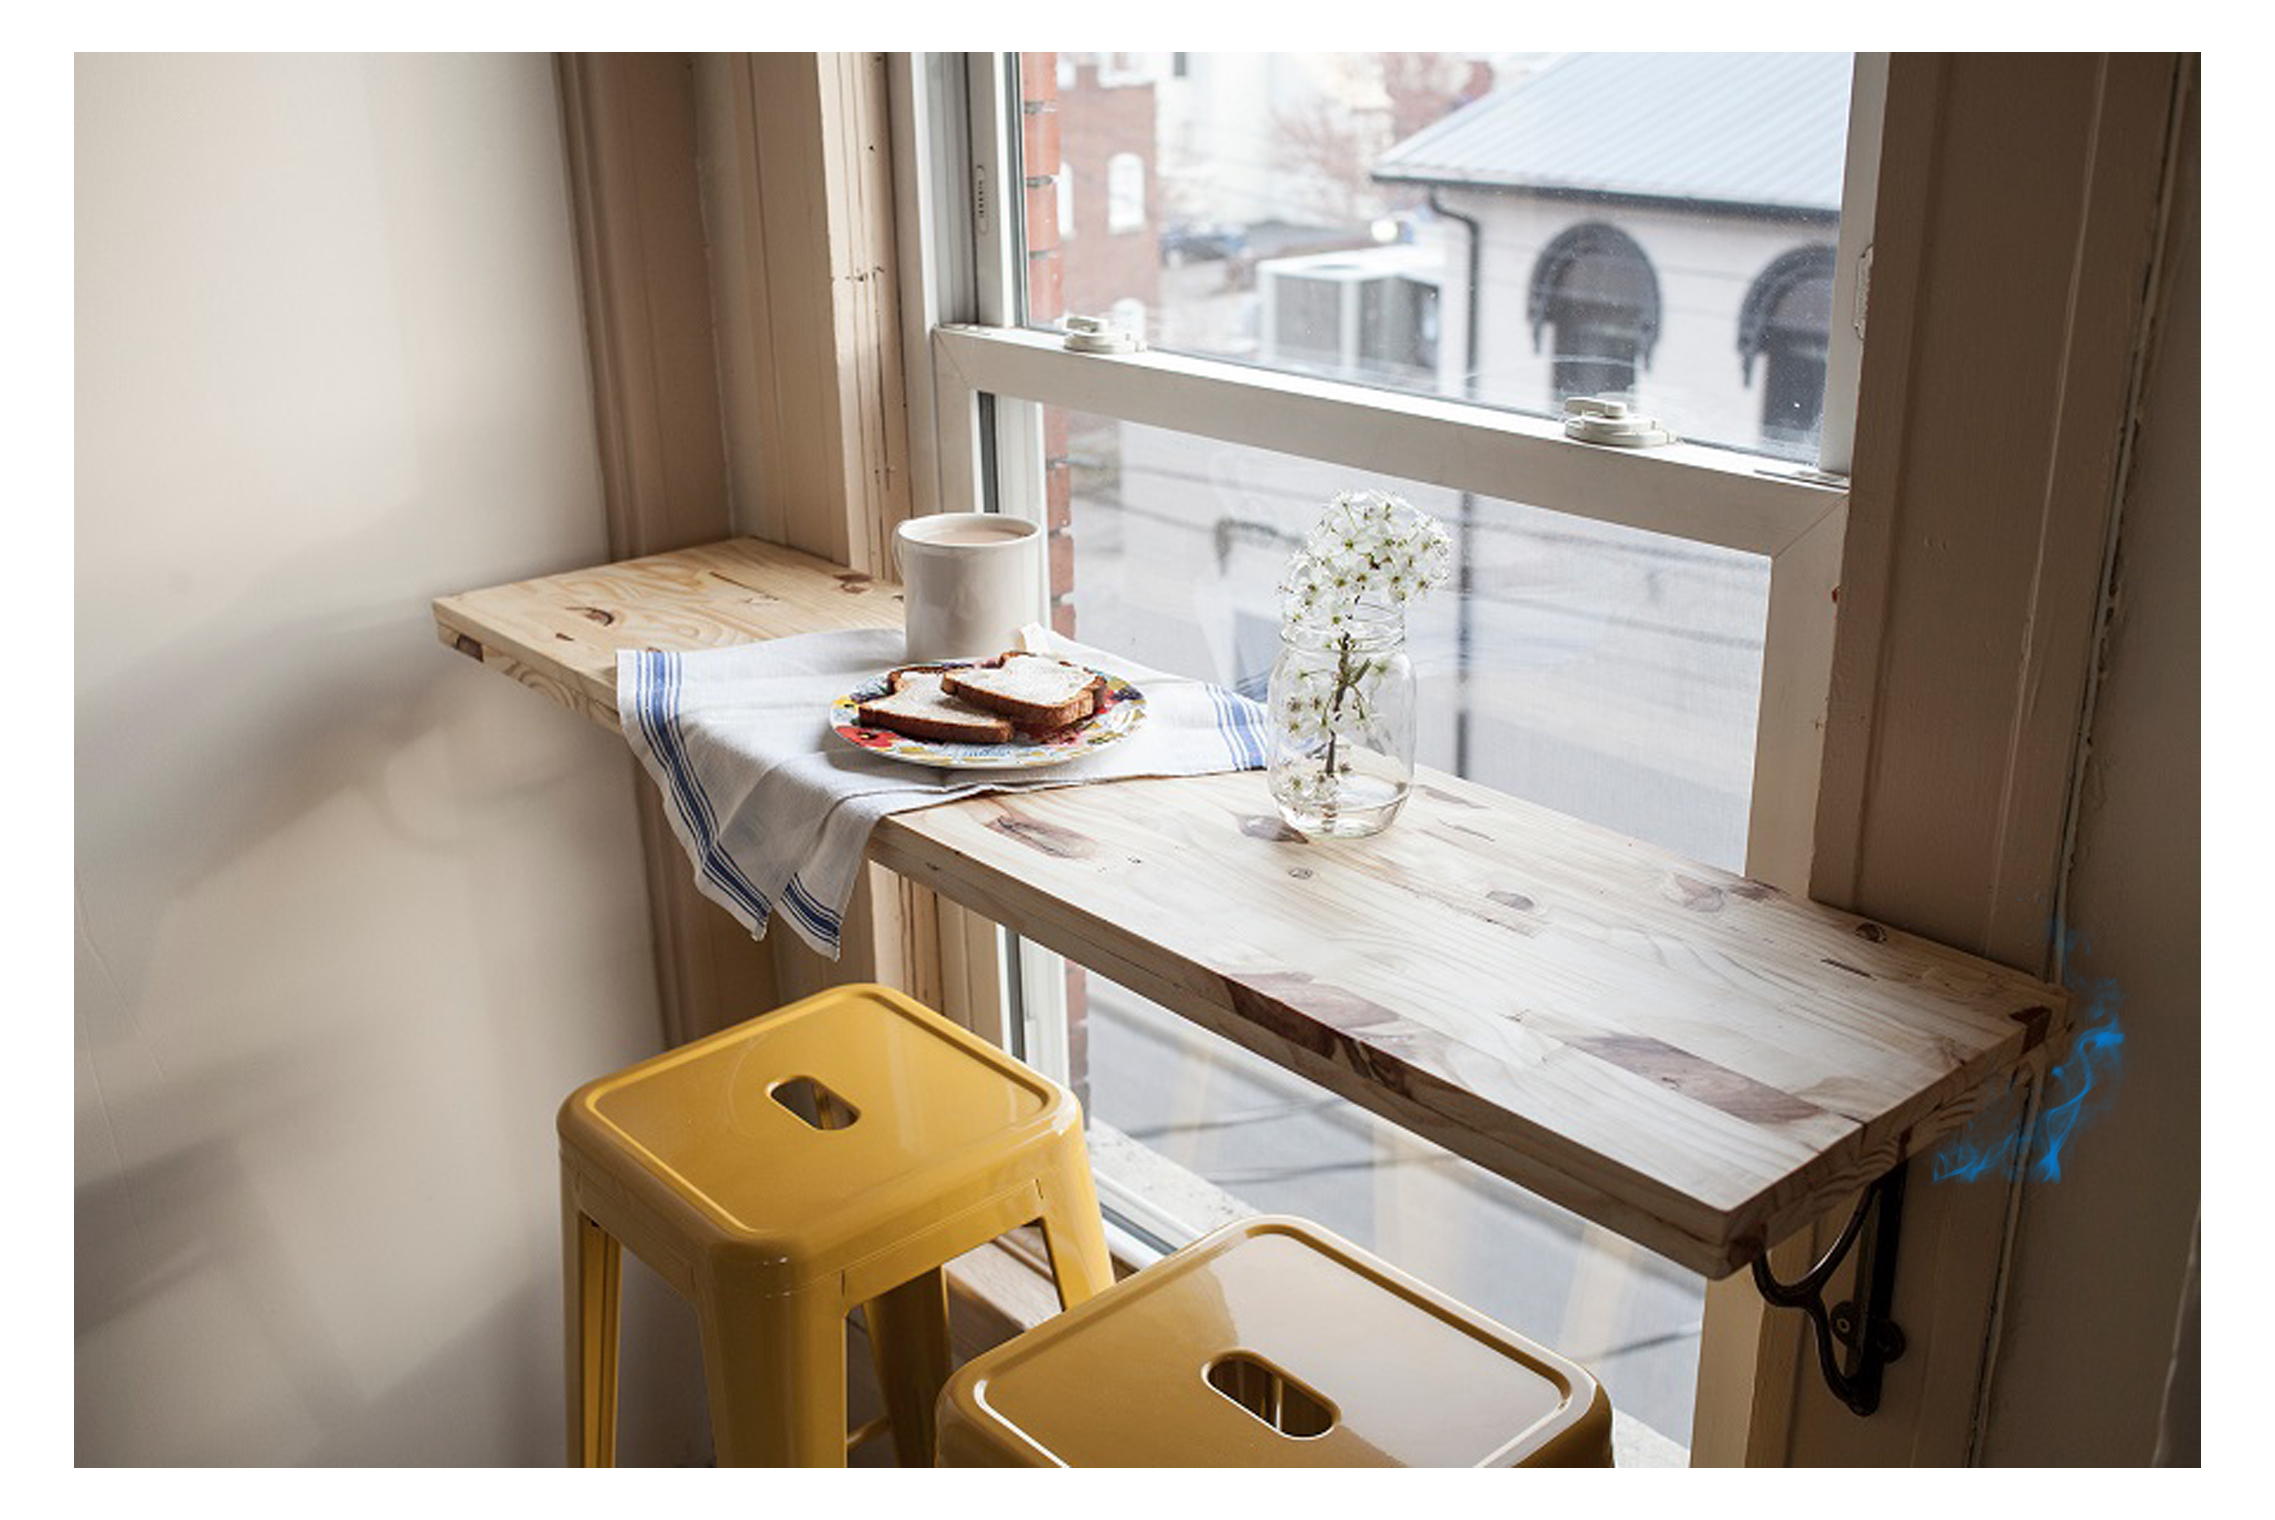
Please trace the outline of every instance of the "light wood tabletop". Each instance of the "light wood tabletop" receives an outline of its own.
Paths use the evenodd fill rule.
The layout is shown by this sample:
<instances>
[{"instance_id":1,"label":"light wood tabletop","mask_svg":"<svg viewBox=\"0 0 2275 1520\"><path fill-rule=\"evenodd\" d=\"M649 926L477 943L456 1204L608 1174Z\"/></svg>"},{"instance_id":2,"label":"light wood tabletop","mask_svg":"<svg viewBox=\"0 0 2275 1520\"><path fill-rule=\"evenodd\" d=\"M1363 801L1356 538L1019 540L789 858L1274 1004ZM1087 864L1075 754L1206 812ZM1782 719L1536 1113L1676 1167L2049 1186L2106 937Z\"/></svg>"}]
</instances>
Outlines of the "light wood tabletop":
<instances>
[{"instance_id":1,"label":"light wood tabletop","mask_svg":"<svg viewBox=\"0 0 2275 1520\"><path fill-rule=\"evenodd\" d=\"M1307 841L1280 826L1260 772L1106 783L955 802L887 817L872 836L871 858L1577 1213L1709 1276L1724 1276L1960 1125L2069 1021L2068 995L2028 976L1428 769L1393 827L1369 840ZM898 624L897 588L758 540L733 541L438 599L433 608L441 641L613 729L619 649L695 650L820 629Z\"/></svg>"}]
</instances>

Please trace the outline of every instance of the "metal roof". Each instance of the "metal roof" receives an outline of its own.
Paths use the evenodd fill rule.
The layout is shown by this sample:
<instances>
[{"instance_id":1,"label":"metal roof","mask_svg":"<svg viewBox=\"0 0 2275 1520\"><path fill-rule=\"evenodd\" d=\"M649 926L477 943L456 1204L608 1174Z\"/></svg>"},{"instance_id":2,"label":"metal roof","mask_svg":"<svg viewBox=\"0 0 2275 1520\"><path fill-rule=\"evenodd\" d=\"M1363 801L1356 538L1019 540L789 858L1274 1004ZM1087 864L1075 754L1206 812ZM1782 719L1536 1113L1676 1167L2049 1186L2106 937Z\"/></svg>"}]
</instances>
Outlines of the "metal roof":
<instances>
[{"instance_id":1,"label":"metal roof","mask_svg":"<svg viewBox=\"0 0 2275 1520\"><path fill-rule=\"evenodd\" d=\"M1373 167L1378 180L1694 201L1837 213L1843 173L1852 55L1727 53L1689 54L1575 53L1462 109L1392 147Z\"/></svg>"}]
</instances>

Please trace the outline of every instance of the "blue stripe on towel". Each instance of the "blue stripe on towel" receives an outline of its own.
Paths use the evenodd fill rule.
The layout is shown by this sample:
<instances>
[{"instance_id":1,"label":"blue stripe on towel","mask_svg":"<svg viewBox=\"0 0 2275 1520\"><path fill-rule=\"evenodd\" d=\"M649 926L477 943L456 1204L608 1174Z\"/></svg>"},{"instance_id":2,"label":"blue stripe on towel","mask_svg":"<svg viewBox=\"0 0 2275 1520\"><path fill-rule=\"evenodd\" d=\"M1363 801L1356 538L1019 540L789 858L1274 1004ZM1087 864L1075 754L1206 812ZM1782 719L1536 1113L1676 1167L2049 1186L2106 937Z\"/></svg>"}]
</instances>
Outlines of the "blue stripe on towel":
<instances>
[{"instance_id":1,"label":"blue stripe on towel","mask_svg":"<svg viewBox=\"0 0 2275 1520\"><path fill-rule=\"evenodd\" d=\"M831 910L817 898L793 875L786 885L783 896L784 905L803 923L818 936L835 946L841 931L841 916Z\"/></svg>"},{"instance_id":2,"label":"blue stripe on towel","mask_svg":"<svg viewBox=\"0 0 2275 1520\"><path fill-rule=\"evenodd\" d=\"M714 811L687 758L676 724L679 659L669 652L647 651L638 656L637 710L648 745L670 777L673 797L693 841L699 872L742 906L751 919L754 933L762 932L773 910L764 895L757 891L718 844Z\"/></svg>"},{"instance_id":3,"label":"blue stripe on towel","mask_svg":"<svg viewBox=\"0 0 2275 1520\"><path fill-rule=\"evenodd\" d=\"M1259 706L1212 683L1203 683L1218 712L1218 727L1225 737L1233 759L1243 769L1263 768L1267 762L1262 739L1258 729L1263 710Z\"/></svg>"}]
</instances>

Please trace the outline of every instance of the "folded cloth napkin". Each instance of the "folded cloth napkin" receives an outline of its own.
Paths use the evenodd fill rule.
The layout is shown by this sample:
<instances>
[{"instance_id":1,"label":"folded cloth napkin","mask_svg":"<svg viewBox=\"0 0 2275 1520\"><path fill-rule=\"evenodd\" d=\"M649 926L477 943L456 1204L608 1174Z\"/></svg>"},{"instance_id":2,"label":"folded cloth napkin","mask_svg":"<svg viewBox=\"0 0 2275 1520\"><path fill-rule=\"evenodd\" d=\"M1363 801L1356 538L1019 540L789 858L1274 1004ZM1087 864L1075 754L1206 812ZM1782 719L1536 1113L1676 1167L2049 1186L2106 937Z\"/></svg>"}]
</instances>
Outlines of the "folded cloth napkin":
<instances>
[{"instance_id":1,"label":"folded cloth napkin","mask_svg":"<svg viewBox=\"0 0 2275 1520\"><path fill-rule=\"evenodd\" d=\"M903 663L903 634L890 629L831 631L692 653L622 651L618 660L617 701L622 731L663 795L665 814L694 862L697 887L760 937L778 907L801 938L834 961L842 923L876 821L889 813L992 791L1020 791L1130 777L1192 775L1262 767L1265 763L1264 718L1258 703L1213 684L1151 671L1031 625L1024 635L1028 649L1053 653L1131 681L1146 699L1145 716L1132 732L1108 747L1044 770L964 771L917 765L864 751L840 739L830 728L831 703L866 679Z\"/></svg>"}]
</instances>

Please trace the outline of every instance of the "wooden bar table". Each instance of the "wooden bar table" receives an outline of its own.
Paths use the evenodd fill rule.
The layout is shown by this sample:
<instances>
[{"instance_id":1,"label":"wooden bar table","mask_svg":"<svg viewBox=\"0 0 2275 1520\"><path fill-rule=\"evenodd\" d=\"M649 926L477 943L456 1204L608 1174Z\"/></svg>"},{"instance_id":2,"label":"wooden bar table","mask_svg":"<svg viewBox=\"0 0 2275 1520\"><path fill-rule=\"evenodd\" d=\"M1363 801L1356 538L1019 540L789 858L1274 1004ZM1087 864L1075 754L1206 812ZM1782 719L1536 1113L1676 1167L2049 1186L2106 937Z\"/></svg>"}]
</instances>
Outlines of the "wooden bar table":
<instances>
[{"instance_id":1,"label":"wooden bar table","mask_svg":"<svg viewBox=\"0 0 2275 1520\"><path fill-rule=\"evenodd\" d=\"M1309 842L1281 827L1260 772L1107 783L953 802L887 817L872 836L871 858L1603 1226L1712 1278L1735 1271L1958 1127L2038 1047L2067 1031L2067 994L2030 977L1427 769L1395 825L1373 839ZM737 540L450 597L433 604L442 641L613 729L616 652L629 648L695 650L819 629L896 625L900 606L893 588L776 545Z\"/></svg>"}]
</instances>

